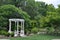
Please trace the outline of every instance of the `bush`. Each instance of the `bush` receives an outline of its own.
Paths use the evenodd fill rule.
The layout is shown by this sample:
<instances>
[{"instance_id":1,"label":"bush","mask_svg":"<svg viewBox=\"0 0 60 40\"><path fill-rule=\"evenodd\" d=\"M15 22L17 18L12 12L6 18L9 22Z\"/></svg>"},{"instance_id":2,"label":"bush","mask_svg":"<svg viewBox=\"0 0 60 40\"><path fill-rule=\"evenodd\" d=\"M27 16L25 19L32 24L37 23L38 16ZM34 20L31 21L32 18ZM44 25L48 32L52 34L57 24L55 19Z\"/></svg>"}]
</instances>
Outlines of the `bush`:
<instances>
[{"instance_id":1,"label":"bush","mask_svg":"<svg viewBox=\"0 0 60 40\"><path fill-rule=\"evenodd\" d=\"M25 34L28 35L32 32L31 31L27 29L25 29Z\"/></svg>"},{"instance_id":2,"label":"bush","mask_svg":"<svg viewBox=\"0 0 60 40\"><path fill-rule=\"evenodd\" d=\"M14 35L13 31L12 33L8 33L8 37L9 36L13 37Z\"/></svg>"},{"instance_id":3,"label":"bush","mask_svg":"<svg viewBox=\"0 0 60 40\"><path fill-rule=\"evenodd\" d=\"M12 33L8 33L7 31L1 30L0 33L0 35L9 36L9 35L13 36L14 35L13 31Z\"/></svg>"},{"instance_id":4,"label":"bush","mask_svg":"<svg viewBox=\"0 0 60 40\"><path fill-rule=\"evenodd\" d=\"M35 34L38 32L38 27L37 29L36 27L32 29L31 32Z\"/></svg>"},{"instance_id":5,"label":"bush","mask_svg":"<svg viewBox=\"0 0 60 40\"><path fill-rule=\"evenodd\" d=\"M3 30L1 30L0 33L0 35L4 35L7 36L8 34L8 32Z\"/></svg>"},{"instance_id":6,"label":"bush","mask_svg":"<svg viewBox=\"0 0 60 40\"><path fill-rule=\"evenodd\" d=\"M5 35L6 33L6 31L2 30L0 31L0 35Z\"/></svg>"},{"instance_id":7,"label":"bush","mask_svg":"<svg viewBox=\"0 0 60 40\"><path fill-rule=\"evenodd\" d=\"M10 35L13 37L14 35L13 31Z\"/></svg>"}]
</instances>

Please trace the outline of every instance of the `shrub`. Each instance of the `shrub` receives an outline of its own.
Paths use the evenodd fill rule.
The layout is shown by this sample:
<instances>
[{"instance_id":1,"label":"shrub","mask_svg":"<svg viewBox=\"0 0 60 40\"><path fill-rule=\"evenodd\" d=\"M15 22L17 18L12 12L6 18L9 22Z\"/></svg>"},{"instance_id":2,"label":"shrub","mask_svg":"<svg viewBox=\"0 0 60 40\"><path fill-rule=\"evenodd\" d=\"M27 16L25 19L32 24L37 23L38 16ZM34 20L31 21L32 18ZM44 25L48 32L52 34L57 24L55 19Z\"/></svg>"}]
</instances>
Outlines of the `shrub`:
<instances>
[{"instance_id":1,"label":"shrub","mask_svg":"<svg viewBox=\"0 0 60 40\"><path fill-rule=\"evenodd\" d=\"M0 31L0 35L5 35L6 33L6 31L2 30Z\"/></svg>"},{"instance_id":2,"label":"shrub","mask_svg":"<svg viewBox=\"0 0 60 40\"><path fill-rule=\"evenodd\" d=\"M50 28L47 28L48 33L53 33L54 32L54 28L52 27L48 27Z\"/></svg>"},{"instance_id":3,"label":"shrub","mask_svg":"<svg viewBox=\"0 0 60 40\"><path fill-rule=\"evenodd\" d=\"M12 33L8 33L8 37L9 36L13 37L14 35L13 31Z\"/></svg>"},{"instance_id":4,"label":"shrub","mask_svg":"<svg viewBox=\"0 0 60 40\"><path fill-rule=\"evenodd\" d=\"M25 29L25 34L28 35L32 32L31 31L27 29Z\"/></svg>"},{"instance_id":5,"label":"shrub","mask_svg":"<svg viewBox=\"0 0 60 40\"><path fill-rule=\"evenodd\" d=\"M36 27L32 29L31 32L35 34L38 32L38 27L37 29Z\"/></svg>"},{"instance_id":6,"label":"shrub","mask_svg":"<svg viewBox=\"0 0 60 40\"><path fill-rule=\"evenodd\" d=\"M13 31L11 34L12 38L14 35Z\"/></svg>"},{"instance_id":7,"label":"shrub","mask_svg":"<svg viewBox=\"0 0 60 40\"><path fill-rule=\"evenodd\" d=\"M1 30L0 33L0 35L4 35L7 36L8 34L8 32L3 30Z\"/></svg>"},{"instance_id":8,"label":"shrub","mask_svg":"<svg viewBox=\"0 0 60 40\"><path fill-rule=\"evenodd\" d=\"M13 36L14 35L13 31L12 33L8 33L7 31L1 30L0 33L0 35L9 36L9 35Z\"/></svg>"}]
</instances>

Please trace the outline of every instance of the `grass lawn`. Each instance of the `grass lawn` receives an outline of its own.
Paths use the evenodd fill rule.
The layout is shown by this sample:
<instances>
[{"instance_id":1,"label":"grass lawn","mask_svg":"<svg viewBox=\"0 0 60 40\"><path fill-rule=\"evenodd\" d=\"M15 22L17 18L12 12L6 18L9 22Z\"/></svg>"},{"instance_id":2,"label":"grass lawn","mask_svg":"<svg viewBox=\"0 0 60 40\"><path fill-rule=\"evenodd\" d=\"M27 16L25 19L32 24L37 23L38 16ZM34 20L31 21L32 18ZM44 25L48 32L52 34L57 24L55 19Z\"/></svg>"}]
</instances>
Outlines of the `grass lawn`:
<instances>
[{"instance_id":1,"label":"grass lawn","mask_svg":"<svg viewBox=\"0 0 60 40\"><path fill-rule=\"evenodd\" d=\"M34 36L22 37L11 38L11 40L47 40L56 39L60 39L60 36L56 36L46 35L34 35Z\"/></svg>"}]
</instances>

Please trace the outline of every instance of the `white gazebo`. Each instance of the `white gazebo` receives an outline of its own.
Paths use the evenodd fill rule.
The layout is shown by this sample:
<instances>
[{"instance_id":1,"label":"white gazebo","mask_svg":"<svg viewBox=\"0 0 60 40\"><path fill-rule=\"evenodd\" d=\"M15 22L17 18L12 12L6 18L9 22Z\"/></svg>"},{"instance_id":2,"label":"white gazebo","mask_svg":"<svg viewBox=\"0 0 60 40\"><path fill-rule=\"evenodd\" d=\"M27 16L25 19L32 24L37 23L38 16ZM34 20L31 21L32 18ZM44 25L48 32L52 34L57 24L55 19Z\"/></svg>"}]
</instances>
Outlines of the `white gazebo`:
<instances>
[{"instance_id":1,"label":"white gazebo","mask_svg":"<svg viewBox=\"0 0 60 40\"><path fill-rule=\"evenodd\" d=\"M8 32L11 33L12 31L11 31L11 27L12 26L11 23L13 21L15 22L15 25L17 27L16 30L14 31L14 35L15 37L18 36L20 34L20 36L24 37L25 35L24 35L24 19L9 19L9 31ZM21 22L21 30L19 31L19 22ZM19 33L20 32L20 33Z\"/></svg>"}]
</instances>

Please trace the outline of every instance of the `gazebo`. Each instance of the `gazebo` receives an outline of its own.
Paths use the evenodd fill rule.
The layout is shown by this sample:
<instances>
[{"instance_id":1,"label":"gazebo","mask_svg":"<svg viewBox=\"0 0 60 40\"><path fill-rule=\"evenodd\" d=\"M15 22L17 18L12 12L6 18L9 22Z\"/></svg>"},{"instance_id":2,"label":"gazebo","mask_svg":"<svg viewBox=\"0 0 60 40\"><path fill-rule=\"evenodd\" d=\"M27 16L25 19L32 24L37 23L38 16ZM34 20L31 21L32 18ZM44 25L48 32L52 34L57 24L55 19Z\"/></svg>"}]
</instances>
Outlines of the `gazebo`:
<instances>
[{"instance_id":1,"label":"gazebo","mask_svg":"<svg viewBox=\"0 0 60 40\"><path fill-rule=\"evenodd\" d=\"M17 27L16 30L14 31L14 36L16 37L17 36L20 34L20 36L24 37L23 36L26 36L24 35L24 19L9 19L9 31L7 32L12 33L11 27L12 26L11 24L13 20L15 22L15 25ZM19 31L19 27L18 27L19 26L19 22L21 22L21 30ZM20 33L19 33L20 32Z\"/></svg>"}]
</instances>

